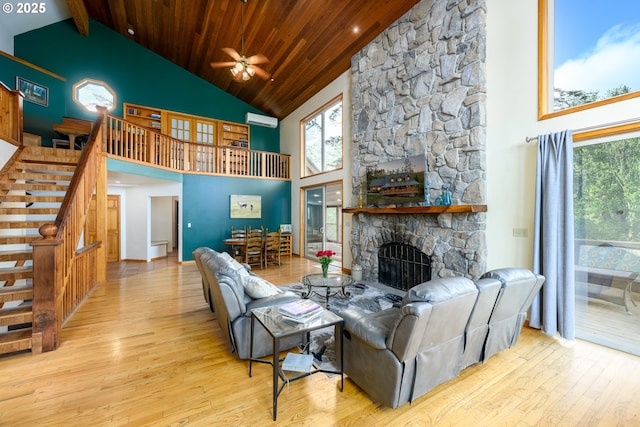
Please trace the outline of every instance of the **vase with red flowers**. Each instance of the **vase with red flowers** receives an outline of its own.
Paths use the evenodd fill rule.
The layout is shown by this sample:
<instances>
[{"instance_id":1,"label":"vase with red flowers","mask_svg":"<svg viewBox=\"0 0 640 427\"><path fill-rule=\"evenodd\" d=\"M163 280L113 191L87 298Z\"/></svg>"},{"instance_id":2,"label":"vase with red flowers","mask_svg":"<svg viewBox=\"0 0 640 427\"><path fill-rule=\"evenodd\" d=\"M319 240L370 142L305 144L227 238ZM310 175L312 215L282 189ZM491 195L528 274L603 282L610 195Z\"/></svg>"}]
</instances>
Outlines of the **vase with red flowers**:
<instances>
[{"instance_id":1,"label":"vase with red flowers","mask_svg":"<svg viewBox=\"0 0 640 427\"><path fill-rule=\"evenodd\" d=\"M328 277L328 269L330 264L333 260L332 256L336 255L336 252L329 250L323 250L316 253L316 256L321 264L322 269L322 273L324 278Z\"/></svg>"}]
</instances>

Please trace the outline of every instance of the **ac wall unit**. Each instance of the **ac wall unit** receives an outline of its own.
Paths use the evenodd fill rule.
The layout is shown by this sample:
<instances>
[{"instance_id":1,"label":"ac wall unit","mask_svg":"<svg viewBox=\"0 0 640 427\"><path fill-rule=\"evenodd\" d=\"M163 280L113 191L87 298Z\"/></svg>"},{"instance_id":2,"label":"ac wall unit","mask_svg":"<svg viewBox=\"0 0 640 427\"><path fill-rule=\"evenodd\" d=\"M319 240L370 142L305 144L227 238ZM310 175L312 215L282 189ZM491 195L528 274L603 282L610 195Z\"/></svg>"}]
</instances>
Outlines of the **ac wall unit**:
<instances>
[{"instance_id":1,"label":"ac wall unit","mask_svg":"<svg viewBox=\"0 0 640 427\"><path fill-rule=\"evenodd\" d=\"M266 116L248 112L246 114L246 123L251 125L255 125L273 128L276 128L278 124L278 119L274 117Z\"/></svg>"}]
</instances>

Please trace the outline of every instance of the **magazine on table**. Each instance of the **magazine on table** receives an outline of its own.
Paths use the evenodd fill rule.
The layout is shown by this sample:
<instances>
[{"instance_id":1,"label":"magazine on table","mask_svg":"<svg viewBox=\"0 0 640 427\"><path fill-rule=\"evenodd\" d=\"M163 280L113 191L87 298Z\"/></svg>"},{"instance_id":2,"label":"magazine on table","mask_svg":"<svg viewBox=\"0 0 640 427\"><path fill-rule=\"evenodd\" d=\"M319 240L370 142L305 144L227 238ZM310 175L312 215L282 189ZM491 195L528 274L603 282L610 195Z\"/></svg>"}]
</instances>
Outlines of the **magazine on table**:
<instances>
[{"instance_id":1,"label":"magazine on table","mask_svg":"<svg viewBox=\"0 0 640 427\"><path fill-rule=\"evenodd\" d=\"M304 324L308 323L317 318L322 314L322 308L317 310L306 314L301 316L293 317L280 312L283 320L296 324Z\"/></svg>"},{"instance_id":2,"label":"magazine on table","mask_svg":"<svg viewBox=\"0 0 640 427\"><path fill-rule=\"evenodd\" d=\"M278 312L281 314L291 318L297 319L309 316L308 315L321 312L322 308L319 304L309 299L300 299L283 305L279 307Z\"/></svg>"}]
</instances>

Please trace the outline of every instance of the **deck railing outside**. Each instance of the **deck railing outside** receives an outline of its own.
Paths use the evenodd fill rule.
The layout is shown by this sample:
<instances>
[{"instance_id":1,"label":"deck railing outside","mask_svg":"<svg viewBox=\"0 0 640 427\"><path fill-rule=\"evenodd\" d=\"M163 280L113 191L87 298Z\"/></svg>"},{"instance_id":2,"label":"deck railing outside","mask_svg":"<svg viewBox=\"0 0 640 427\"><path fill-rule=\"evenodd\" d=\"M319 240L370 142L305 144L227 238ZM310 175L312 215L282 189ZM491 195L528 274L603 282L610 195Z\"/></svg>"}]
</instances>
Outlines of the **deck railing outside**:
<instances>
[{"instance_id":1,"label":"deck railing outside","mask_svg":"<svg viewBox=\"0 0 640 427\"><path fill-rule=\"evenodd\" d=\"M106 122L106 143L105 152L112 156L120 157L125 159L144 163L177 171L241 177L282 179L286 180L290 179L290 156L284 154L246 149L235 147L214 145L181 141L112 115L107 115Z\"/></svg>"}]
</instances>

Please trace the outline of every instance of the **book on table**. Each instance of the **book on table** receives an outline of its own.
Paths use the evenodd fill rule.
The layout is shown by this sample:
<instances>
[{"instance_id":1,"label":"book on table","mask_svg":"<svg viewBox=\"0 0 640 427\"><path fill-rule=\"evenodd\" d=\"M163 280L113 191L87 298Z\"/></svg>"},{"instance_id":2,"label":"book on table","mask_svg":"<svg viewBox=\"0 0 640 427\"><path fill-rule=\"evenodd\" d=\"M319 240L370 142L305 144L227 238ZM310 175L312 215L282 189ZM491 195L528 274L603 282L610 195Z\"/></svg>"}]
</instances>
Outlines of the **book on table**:
<instances>
[{"instance_id":1,"label":"book on table","mask_svg":"<svg viewBox=\"0 0 640 427\"><path fill-rule=\"evenodd\" d=\"M313 314L318 314L322 311L322 307L320 305L309 299L300 299L283 305L278 308L278 312L283 315L293 319L299 319L306 318Z\"/></svg>"},{"instance_id":2,"label":"book on table","mask_svg":"<svg viewBox=\"0 0 640 427\"><path fill-rule=\"evenodd\" d=\"M310 372L313 361L313 355L309 354L288 353L284 360L282 364L282 370L296 372Z\"/></svg>"},{"instance_id":3,"label":"book on table","mask_svg":"<svg viewBox=\"0 0 640 427\"><path fill-rule=\"evenodd\" d=\"M284 321L289 322L293 324L306 324L312 321L321 316L322 312L322 308L319 309L301 316L292 317L284 313L280 313Z\"/></svg>"}]
</instances>

